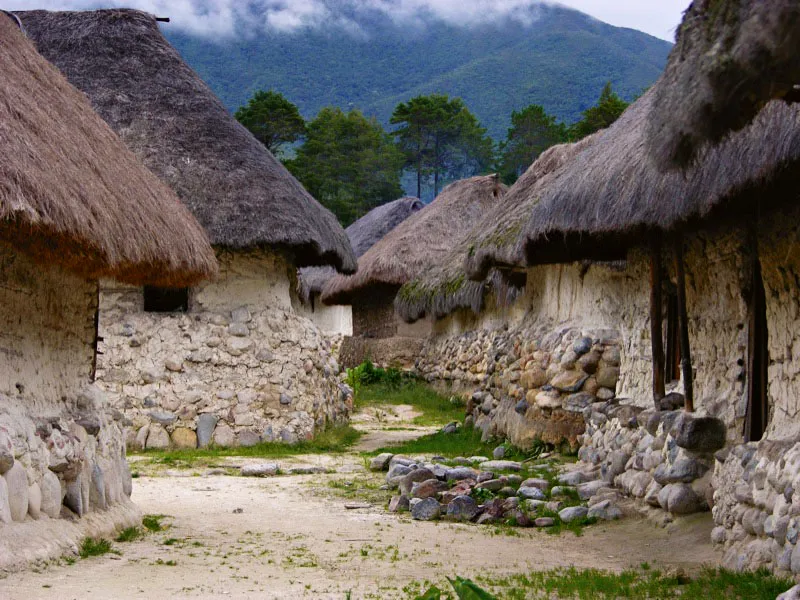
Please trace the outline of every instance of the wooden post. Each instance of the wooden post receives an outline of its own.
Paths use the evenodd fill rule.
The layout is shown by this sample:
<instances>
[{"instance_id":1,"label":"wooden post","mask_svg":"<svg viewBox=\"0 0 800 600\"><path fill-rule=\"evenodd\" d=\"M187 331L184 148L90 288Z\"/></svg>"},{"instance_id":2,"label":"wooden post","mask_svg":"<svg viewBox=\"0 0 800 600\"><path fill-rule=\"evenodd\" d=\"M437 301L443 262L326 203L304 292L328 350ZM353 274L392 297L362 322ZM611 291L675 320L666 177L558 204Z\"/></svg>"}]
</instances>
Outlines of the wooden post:
<instances>
[{"instance_id":1,"label":"wooden post","mask_svg":"<svg viewBox=\"0 0 800 600\"><path fill-rule=\"evenodd\" d=\"M652 241L650 248L650 317L653 381L653 399L656 410L660 410L660 401L665 395L664 350L662 332L662 280L661 257L661 245L659 241Z\"/></svg>"},{"instance_id":2,"label":"wooden post","mask_svg":"<svg viewBox=\"0 0 800 600\"><path fill-rule=\"evenodd\" d=\"M693 387L692 364L691 360L686 297L684 260L683 251L683 241L681 237L674 242L675 265L676 275L681 353L681 366L684 383L685 409L688 412L693 412L694 408L693 397Z\"/></svg>"}]
</instances>

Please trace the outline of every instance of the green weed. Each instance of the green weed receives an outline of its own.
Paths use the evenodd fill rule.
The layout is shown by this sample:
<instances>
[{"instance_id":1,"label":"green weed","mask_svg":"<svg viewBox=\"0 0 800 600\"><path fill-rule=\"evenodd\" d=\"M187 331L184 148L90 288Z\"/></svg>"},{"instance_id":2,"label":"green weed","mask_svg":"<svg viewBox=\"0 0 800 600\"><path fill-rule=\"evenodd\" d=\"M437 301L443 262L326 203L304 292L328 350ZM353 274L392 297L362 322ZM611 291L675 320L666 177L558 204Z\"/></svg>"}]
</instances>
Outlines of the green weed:
<instances>
[{"instance_id":1,"label":"green weed","mask_svg":"<svg viewBox=\"0 0 800 600\"><path fill-rule=\"evenodd\" d=\"M79 549L79 556L84 559L94 556L100 556L112 552L118 553L113 550L109 541L101 538L99 539L93 539L88 537L83 540Z\"/></svg>"},{"instance_id":2,"label":"green weed","mask_svg":"<svg viewBox=\"0 0 800 600\"><path fill-rule=\"evenodd\" d=\"M117 542L131 542L136 540L142 537L142 532L140 528L136 527L128 527L119 534L116 539Z\"/></svg>"},{"instance_id":3,"label":"green weed","mask_svg":"<svg viewBox=\"0 0 800 600\"><path fill-rule=\"evenodd\" d=\"M142 524L148 531L153 532L158 532L164 530L166 527L162 524L162 520L167 517L167 515L157 514L148 514L143 517Z\"/></svg>"}]
</instances>

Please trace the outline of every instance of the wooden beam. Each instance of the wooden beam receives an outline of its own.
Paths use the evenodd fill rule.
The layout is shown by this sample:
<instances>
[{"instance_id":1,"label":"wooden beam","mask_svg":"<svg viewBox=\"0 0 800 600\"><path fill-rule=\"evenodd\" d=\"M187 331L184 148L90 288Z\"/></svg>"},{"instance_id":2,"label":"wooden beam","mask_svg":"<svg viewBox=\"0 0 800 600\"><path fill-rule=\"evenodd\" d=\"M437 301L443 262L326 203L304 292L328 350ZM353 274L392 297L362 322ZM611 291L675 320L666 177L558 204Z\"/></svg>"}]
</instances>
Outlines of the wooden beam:
<instances>
[{"instance_id":1,"label":"wooden beam","mask_svg":"<svg viewBox=\"0 0 800 600\"><path fill-rule=\"evenodd\" d=\"M683 238L678 238L674 244L674 255L677 284L678 310L681 353L681 365L684 384L685 410L692 413L694 409L693 394L693 381L688 324L688 315L686 299L685 274L683 248Z\"/></svg>"},{"instance_id":2,"label":"wooden beam","mask_svg":"<svg viewBox=\"0 0 800 600\"><path fill-rule=\"evenodd\" d=\"M662 326L662 280L661 257L661 245L659 241L652 241L650 248L650 321L653 376L653 399L656 411L660 409L660 401L665 395L665 365Z\"/></svg>"}]
</instances>

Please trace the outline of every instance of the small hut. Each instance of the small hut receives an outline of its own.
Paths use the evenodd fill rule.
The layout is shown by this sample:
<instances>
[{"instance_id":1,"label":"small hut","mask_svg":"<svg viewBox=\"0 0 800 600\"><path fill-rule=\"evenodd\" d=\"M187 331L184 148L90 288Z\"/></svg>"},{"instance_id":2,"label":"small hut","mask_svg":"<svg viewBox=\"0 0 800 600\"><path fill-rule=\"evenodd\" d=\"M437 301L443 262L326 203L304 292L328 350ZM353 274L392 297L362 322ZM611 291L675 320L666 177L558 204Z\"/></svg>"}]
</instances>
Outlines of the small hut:
<instances>
[{"instance_id":1,"label":"small hut","mask_svg":"<svg viewBox=\"0 0 800 600\"><path fill-rule=\"evenodd\" d=\"M0 363L0 570L19 569L29 561L58 557L88 535L110 535L117 529L139 523L140 514L130 501L131 477L126 459L122 415L110 410L105 397L93 384L97 354L98 278L115 278L131 284L190 285L217 272L216 260L203 230L170 189L145 168L92 109L86 99L25 38L13 16L0 11L0 154ZM99 510L106 514L98 520L75 519ZM50 517L39 525L20 523Z\"/></svg>"},{"instance_id":2,"label":"small hut","mask_svg":"<svg viewBox=\"0 0 800 600\"><path fill-rule=\"evenodd\" d=\"M300 304L299 309L327 333L352 335L352 308L348 305L325 306L319 298L325 285L337 272L331 267L307 267L299 271L298 283ZM425 206L419 199L412 197L405 197L376 207L345 229L356 257L360 258L366 251L407 218Z\"/></svg>"},{"instance_id":3,"label":"small hut","mask_svg":"<svg viewBox=\"0 0 800 600\"><path fill-rule=\"evenodd\" d=\"M800 110L780 101L770 102L747 127L698 154L695 166L683 172L662 172L645 151L647 123L660 82L625 112L548 190L532 212L522 237L529 265L621 254L627 255L626 311L618 315L623 336L619 400L588 420L581 457L631 495L676 514L712 508L717 526L712 539L726 546L726 562L739 568L769 565L777 570L792 568L785 556L794 550L784 538L774 538L761 527L770 510L762 499L781 496L787 503L769 518L782 519L796 500L782 495L792 483L800 450L800 427L796 419L799 390L793 349L800 334L796 316L800 307L800 267L794 249L800 230L800 214L796 204L797 166L800 155ZM668 450L649 460L655 448L640 445L623 467L619 452L649 437Z\"/></svg>"},{"instance_id":4,"label":"small hut","mask_svg":"<svg viewBox=\"0 0 800 600\"><path fill-rule=\"evenodd\" d=\"M360 257L357 274L348 276L337 275L326 284L321 299L327 304L350 304L353 308L353 336L345 340L340 357L345 365L359 364L365 357L381 363L413 364L413 359L423 340L430 333L431 320L408 325L395 314L394 301L400 287L439 262L486 211L495 205L505 190L495 175L471 177L448 185L433 202L401 223Z\"/></svg>"},{"instance_id":5,"label":"small hut","mask_svg":"<svg viewBox=\"0 0 800 600\"><path fill-rule=\"evenodd\" d=\"M134 10L100 10L81 12L21 12L17 14L41 53L58 67L72 83L88 96L94 107L137 156L178 195L207 232L221 265L218 279L193 287L122 287L111 284L102 286L100 326L104 353L98 367L98 378L115 403L133 422L131 444L146 447L250 444L275 440L291 442L309 437L329 423L346 418L348 409L340 395L336 377L338 367L317 327L292 309L297 267L328 265L347 274L357 267L347 237L331 212L323 208L251 134L238 123L162 35L154 16Z\"/></svg>"},{"instance_id":6,"label":"small hut","mask_svg":"<svg viewBox=\"0 0 800 600\"><path fill-rule=\"evenodd\" d=\"M661 85L653 101L653 108L648 127L648 145L660 168L686 166L705 142L718 143L730 130L739 130L749 123L770 99L783 99L792 103L800 98L797 85L800 80L800 4L791 0L695 0L686 12L677 33L676 45L671 51Z\"/></svg>"}]
</instances>

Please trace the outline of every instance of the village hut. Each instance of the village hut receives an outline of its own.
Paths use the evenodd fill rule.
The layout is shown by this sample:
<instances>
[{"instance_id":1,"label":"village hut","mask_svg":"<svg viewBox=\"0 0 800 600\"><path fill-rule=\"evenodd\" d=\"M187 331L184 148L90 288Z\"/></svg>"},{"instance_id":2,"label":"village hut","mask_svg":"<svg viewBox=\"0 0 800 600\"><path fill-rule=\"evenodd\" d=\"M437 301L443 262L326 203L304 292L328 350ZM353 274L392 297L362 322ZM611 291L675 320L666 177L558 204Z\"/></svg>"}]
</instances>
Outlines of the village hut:
<instances>
[{"instance_id":1,"label":"village hut","mask_svg":"<svg viewBox=\"0 0 800 600\"><path fill-rule=\"evenodd\" d=\"M770 99L783 99L791 103L800 98L797 86L800 81L800 4L790 0L695 0L687 10L677 32L676 44L670 54L661 86L656 94L648 127L648 146L660 168L685 167L703 144L719 142L729 131L740 129L749 123Z\"/></svg>"},{"instance_id":2,"label":"village hut","mask_svg":"<svg viewBox=\"0 0 800 600\"><path fill-rule=\"evenodd\" d=\"M725 562L739 568L768 566L776 570L799 570L785 558L794 551L794 541L770 535L772 522L782 521L800 499L782 495L781 507L764 505L763 498L781 496L797 475L800 452L800 425L797 420L798 377L793 351L800 332L796 317L800 300L800 266L794 248L800 228L796 199L797 162L800 157L800 110L779 100L768 103L748 127L701 151L694 166L683 172L661 172L645 151L647 123L660 83L633 105L551 185L531 214L522 237L529 265L621 254L627 257L626 282L622 292L627 310L618 316L622 337L620 382L616 389L618 400L589 418L580 457L631 495L676 514L712 508L716 526L711 538L726 547ZM655 447L641 442L644 438L668 449L652 457ZM753 473L769 473L768 482ZM623 447L629 462L622 464Z\"/></svg>"},{"instance_id":3,"label":"village hut","mask_svg":"<svg viewBox=\"0 0 800 600\"><path fill-rule=\"evenodd\" d=\"M435 319L432 334L426 341L415 364L419 374L448 392L466 395L470 422L488 437L503 437L519 448L543 442L576 448L585 426L581 413L586 406L614 398L618 374L619 336L615 321L624 309L619 291L624 265L587 261L577 264L526 267L525 256L517 240L531 212L547 189L583 150L596 141L596 134L573 144L556 145L543 153L496 205L443 260L400 289L396 302L399 314L408 320L431 314Z\"/></svg>"},{"instance_id":4,"label":"village hut","mask_svg":"<svg viewBox=\"0 0 800 600\"><path fill-rule=\"evenodd\" d=\"M331 267L307 267L300 270L298 279L299 297L302 303L299 308L326 333L352 335L352 308L348 305L325 306L319 298L325 285L337 272ZM407 218L423 208L424 204L416 197L404 197L375 208L349 226L345 230L356 257L360 258L366 251Z\"/></svg>"},{"instance_id":5,"label":"village hut","mask_svg":"<svg viewBox=\"0 0 800 600\"><path fill-rule=\"evenodd\" d=\"M317 327L292 309L297 266L328 265L347 273L357 267L347 237L333 215L313 199L289 173L228 111L160 33L156 17L139 11L114 9L82 12L19 12L18 17L41 53L65 74L145 165L173 189L206 230L221 266L218 279L189 288L102 286L100 326L104 352L98 365L98 379L119 409L133 422L130 444L145 447L255 444L260 441L282 440L290 442L309 437L329 423L346 419L348 408L340 394L336 377L338 367Z\"/></svg>"},{"instance_id":6,"label":"village hut","mask_svg":"<svg viewBox=\"0 0 800 600\"><path fill-rule=\"evenodd\" d=\"M502 195L492 208L448 251L442 259L420 273L401 288L395 299L395 307L399 316L407 322L412 323L427 316L440 320L458 311L467 310L477 315L485 310L488 295L490 304L504 306L511 304L525 284L524 257L518 256L517 239L531 207L539 199L533 188L540 189L571 154L578 151L578 145L562 144L546 150L512 187Z\"/></svg>"},{"instance_id":7,"label":"village hut","mask_svg":"<svg viewBox=\"0 0 800 600\"><path fill-rule=\"evenodd\" d=\"M337 275L326 284L321 299L327 304L350 304L353 308L353 336L345 340L339 357L345 365L357 364L367 357L378 363L413 364L414 357L424 339L430 332L431 321L421 321L413 325L406 324L395 314L394 301L400 287L421 273L437 264L482 215L497 202L505 189L495 175L473 177L450 184L430 204L401 223L361 256L356 274L348 276Z\"/></svg>"},{"instance_id":8,"label":"village hut","mask_svg":"<svg viewBox=\"0 0 800 600\"><path fill-rule=\"evenodd\" d=\"M105 397L93 384L97 346L98 279L113 277L131 284L191 285L216 273L216 260L203 230L171 190L146 169L93 110L83 94L70 85L56 69L36 52L11 14L0 12L0 153L0 337L0 569L5 571L65 553L84 537L113 534L115 529L138 524L141 515L130 501L131 476L125 456L122 416L110 410ZM76 519L102 510L102 519Z\"/></svg>"}]
</instances>

